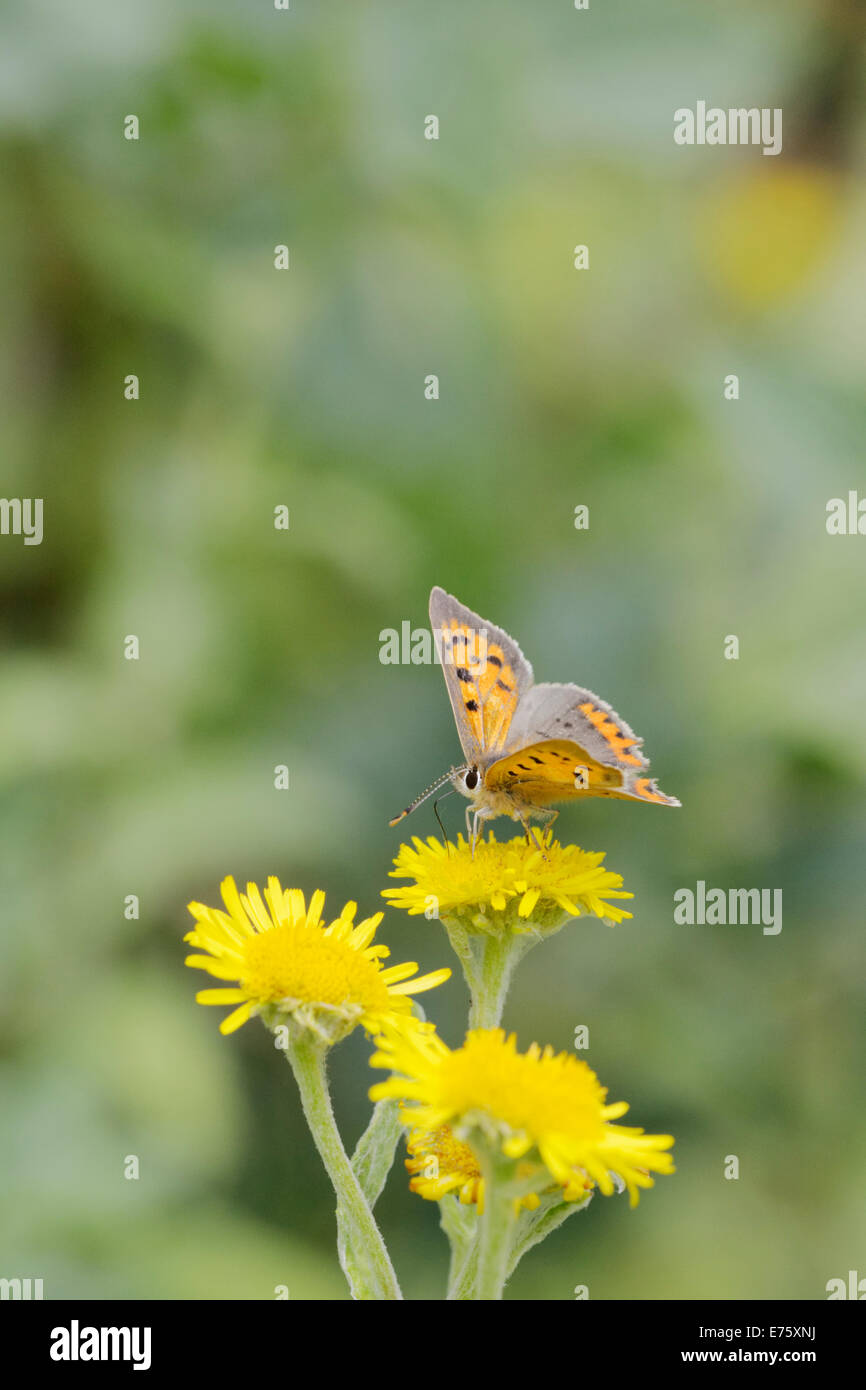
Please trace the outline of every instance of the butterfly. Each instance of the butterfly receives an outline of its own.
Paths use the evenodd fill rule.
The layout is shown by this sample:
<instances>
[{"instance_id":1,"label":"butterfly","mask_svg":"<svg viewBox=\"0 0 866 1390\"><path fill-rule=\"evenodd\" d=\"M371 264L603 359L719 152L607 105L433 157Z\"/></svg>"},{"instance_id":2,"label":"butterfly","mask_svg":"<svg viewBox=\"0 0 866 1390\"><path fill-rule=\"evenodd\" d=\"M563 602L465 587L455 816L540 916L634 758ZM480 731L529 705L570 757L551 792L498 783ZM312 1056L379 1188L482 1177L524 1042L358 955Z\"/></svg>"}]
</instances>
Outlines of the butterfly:
<instances>
[{"instance_id":1,"label":"butterfly","mask_svg":"<svg viewBox=\"0 0 866 1390\"><path fill-rule=\"evenodd\" d=\"M528 838L532 816L550 826L558 814L555 804L602 796L679 806L679 801L662 793L648 773L648 761L641 752L642 741L609 705L588 690L572 684L534 683L532 668L516 643L501 629L480 617L438 586L430 593L430 621L465 759L462 765L452 768L388 823L393 827L448 782L471 803L466 809L467 836L474 847L482 822L505 814L522 822Z\"/></svg>"}]
</instances>

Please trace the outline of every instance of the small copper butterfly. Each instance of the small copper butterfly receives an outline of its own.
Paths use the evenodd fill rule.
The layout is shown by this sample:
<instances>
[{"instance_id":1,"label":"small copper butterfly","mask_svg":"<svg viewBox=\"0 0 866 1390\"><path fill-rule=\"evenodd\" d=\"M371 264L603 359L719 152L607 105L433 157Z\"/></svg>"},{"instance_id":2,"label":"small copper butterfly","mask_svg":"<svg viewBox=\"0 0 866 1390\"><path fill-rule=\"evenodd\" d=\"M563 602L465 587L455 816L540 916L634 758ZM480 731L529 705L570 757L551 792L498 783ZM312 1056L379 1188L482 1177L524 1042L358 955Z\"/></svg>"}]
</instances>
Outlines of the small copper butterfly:
<instances>
[{"instance_id":1,"label":"small copper butterfly","mask_svg":"<svg viewBox=\"0 0 866 1390\"><path fill-rule=\"evenodd\" d=\"M528 822L533 816L550 826L558 814L554 804L599 796L638 800L679 807L678 799L664 795L647 774L648 762L640 750L642 742L608 704L589 691L572 684L534 683L532 668L515 642L502 630L478 616L438 586L430 593L430 621L466 762L450 770L389 823L394 826L447 782L468 799L466 832L474 845L481 822L506 814L521 822L529 835Z\"/></svg>"}]
</instances>

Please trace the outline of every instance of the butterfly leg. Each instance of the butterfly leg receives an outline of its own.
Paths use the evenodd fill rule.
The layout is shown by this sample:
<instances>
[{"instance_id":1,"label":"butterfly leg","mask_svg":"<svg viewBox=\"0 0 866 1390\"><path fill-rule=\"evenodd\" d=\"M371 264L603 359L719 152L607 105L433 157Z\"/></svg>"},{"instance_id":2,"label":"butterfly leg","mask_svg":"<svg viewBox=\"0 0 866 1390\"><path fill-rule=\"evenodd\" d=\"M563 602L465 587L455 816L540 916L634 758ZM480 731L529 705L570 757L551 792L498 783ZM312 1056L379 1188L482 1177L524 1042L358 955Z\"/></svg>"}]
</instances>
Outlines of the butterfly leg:
<instances>
[{"instance_id":1,"label":"butterfly leg","mask_svg":"<svg viewBox=\"0 0 866 1390\"><path fill-rule=\"evenodd\" d=\"M466 806L465 814L466 822L466 836L471 852L471 857L474 857L474 838L473 829L470 822L473 814L473 808L471 804Z\"/></svg>"},{"instance_id":2,"label":"butterfly leg","mask_svg":"<svg viewBox=\"0 0 866 1390\"><path fill-rule=\"evenodd\" d=\"M473 843L472 852L474 857L475 848L477 844L480 832L481 823L483 818L480 813L476 811L473 818Z\"/></svg>"},{"instance_id":3,"label":"butterfly leg","mask_svg":"<svg viewBox=\"0 0 866 1390\"><path fill-rule=\"evenodd\" d=\"M542 822L537 840L531 835L527 821L523 822L529 844L537 844L542 850L543 859L548 859L544 849L544 840L548 831L553 825L559 814L559 810L554 808L537 808L535 813Z\"/></svg>"},{"instance_id":4,"label":"butterfly leg","mask_svg":"<svg viewBox=\"0 0 866 1390\"><path fill-rule=\"evenodd\" d=\"M552 841L552 828L560 812L559 809L551 808L549 816L545 822L543 828L543 832L551 831L551 843Z\"/></svg>"}]
</instances>

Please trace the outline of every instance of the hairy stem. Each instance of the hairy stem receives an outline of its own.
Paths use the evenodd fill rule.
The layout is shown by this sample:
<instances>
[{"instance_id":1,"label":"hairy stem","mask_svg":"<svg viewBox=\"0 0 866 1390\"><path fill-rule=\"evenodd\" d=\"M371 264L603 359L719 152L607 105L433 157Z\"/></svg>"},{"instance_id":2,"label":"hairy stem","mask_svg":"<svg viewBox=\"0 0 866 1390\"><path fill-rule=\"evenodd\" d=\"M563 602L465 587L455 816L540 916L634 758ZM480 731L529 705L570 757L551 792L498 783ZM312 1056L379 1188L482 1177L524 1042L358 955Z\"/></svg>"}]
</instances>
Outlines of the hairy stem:
<instances>
[{"instance_id":1,"label":"hairy stem","mask_svg":"<svg viewBox=\"0 0 866 1390\"><path fill-rule=\"evenodd\" d=\"M299 1087L304 1113L317 1148L335 1190L339 1210L344 1221L345 1240L350 1249L350 1262L361 1287L355 1296L377 1300L400 1300L402 1296L391 1261L368 1202L343 1146L335 1121L326 1076L325 1061L326 1047L315 1041L298 1037L289 1039L287 1053Z\"/></svg>"}]
</instances>

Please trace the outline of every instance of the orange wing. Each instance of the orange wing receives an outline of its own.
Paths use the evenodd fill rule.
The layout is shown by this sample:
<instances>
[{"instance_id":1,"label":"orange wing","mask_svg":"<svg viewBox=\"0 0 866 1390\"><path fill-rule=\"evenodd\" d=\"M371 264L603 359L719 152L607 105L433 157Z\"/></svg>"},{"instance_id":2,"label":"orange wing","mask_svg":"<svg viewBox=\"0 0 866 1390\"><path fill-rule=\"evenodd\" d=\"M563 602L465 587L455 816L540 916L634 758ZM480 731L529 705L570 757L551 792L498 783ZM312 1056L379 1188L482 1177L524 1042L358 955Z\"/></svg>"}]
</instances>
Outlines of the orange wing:
<instances>
[{"instance_id":1,"label":"orange wing","mask_svg":"<svg viewBox=\"0 0 866 1390\"><path fill-rule=\"evenodd\" d=\"M457 726L464 720L480 754L494 752L503 747L519 700L516 675L501 646L493 642L486 643L486 657L475 657L476 633L453 620L449 627L443 627L443 663L448 660L463 708Z\"/></svg>"},{"instance_id":2,"label":"orange wing","mask_svg":"<svg viewBox=\"0 0 866 1390\"><path fill-rule=\"evenodd\" d=\"M463 750L469 762L479 762L502 751L521 696L532 685L532 670L516 643L503 631L484 620L439 588L433 588L430 603L431 625L440 647L443 671Z\"/></svg>"}]
</instances>

